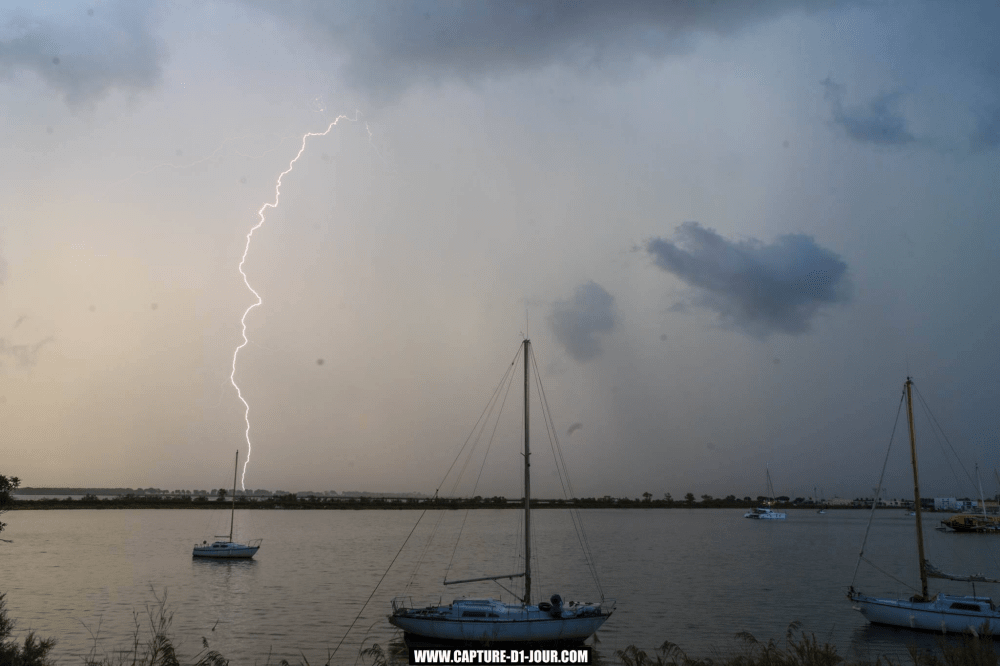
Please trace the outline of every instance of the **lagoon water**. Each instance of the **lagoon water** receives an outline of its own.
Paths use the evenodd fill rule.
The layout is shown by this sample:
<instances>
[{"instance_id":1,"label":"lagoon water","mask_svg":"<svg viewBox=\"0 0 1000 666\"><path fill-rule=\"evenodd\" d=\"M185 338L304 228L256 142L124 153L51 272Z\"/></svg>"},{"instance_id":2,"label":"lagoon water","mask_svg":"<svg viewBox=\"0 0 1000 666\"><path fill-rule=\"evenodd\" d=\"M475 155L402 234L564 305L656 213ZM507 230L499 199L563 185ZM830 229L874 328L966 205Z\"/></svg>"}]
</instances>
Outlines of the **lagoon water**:
<instances>
[{"instance_id":1,"label":"lagoon water","mask_svg":"<svg viewBox=\"0 0 1000 666\"><path fill-rule=\"evenodd\" d=\"M137 617L144 633L149 608L165 595L177 648L188 659L201 650L203 637L234 664L276 664L282 659L322 664L355 623L331 663L355 663L360 646L384 645L401 638L386 619L392 597L405 594L422 603L464 596L510 596L492 582L446 587L440 584L451 560L450 580L521 571L515 537L521 513L515 510L427 511L414 531L421 511L359 510L302 511L280 510L236 511L236 537L265 539L254 561L215 562L191 559L192 544L229 531L229 511L220 510L29 510L6 513L8 543L0 543L0 589L19 630L59 638L53 654L60 664L75 664L95 649L99 657L130 646ZM790 511L788 521L744 521L741 510L627 509L580 511L606 597L617 599L618 609L598 634L596 650L609 663L615 651L632 643L650 651L669 639L694 657L740 647L733 635L745 630L761 640L782 639L792 620L851 658L873 658L877 654L905 655L907 644L934 647L934 636L869 626L846 598L869 515L868 511ZM539 510L532 513L537 563L533 585L538 602L554 593L580 601L600 598L584 564L568 510ZM869 593L909 596L918 583L913 523L900 509L877 511L865 555L899 583L862 563L856 586ZM944 571L1000 573L1000 536L935 532L941 514L924 516L928 558ZM971 594L968 584L945 583L948 590ZM1000 596L996 588L976 591ZM398 551L396 562L376 588Z\"/></svg>"}]
</instances>

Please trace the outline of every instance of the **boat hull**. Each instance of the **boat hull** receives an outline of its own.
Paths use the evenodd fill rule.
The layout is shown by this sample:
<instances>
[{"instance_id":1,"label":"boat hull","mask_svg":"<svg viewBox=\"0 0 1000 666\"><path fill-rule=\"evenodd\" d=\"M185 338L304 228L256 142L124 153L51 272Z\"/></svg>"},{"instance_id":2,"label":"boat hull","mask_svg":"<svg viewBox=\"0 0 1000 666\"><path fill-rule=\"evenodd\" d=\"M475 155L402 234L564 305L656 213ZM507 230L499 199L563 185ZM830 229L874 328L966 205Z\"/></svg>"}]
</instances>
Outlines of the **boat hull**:
<instances>
[{"instance_id":1,"label":"boat hull","mask_svg":"<svg viewBox=\"0 0 1000 666\"><path fill-rule=\"evenodd\" d=\"M759 509L752 509L744 514L744 518L762 520L785 520L788 514L781 512L776 512L766 508L761 508Z\"/></svg>"},{"instance_id":2,"label":"boat hull","mask_svg":"<svg viewBox=\"0 0 1000 666\"><path fill-rule=\"evenodd\" d=\"M257 540L247 545L230 542L216 542L210 545L196 545L193 549L193 558L220 559L250 559L256 554L260 546L260 540Z\"/></svg>"},{"instance_id":3,"label":"boat hull","mask_svg":"<svg viewBox=\"0 0 1000 666\"><path fill-rule=\"evenodd\" d=\"M595 633L614 611L605 611L598 605L585 605L581 611L565 610L559 618L534 606L523 607L494 602L490 605L482 604L477 606L456 601L453 605L417 609L399 608L388 618L391 624L401 629L408 635L430 640L471 643L512 643L581 642ZM482 612L486 617L469 617Z\"/></svg>"},{"instance_id":4,"label":"boat hull","mask_svg":"<svg viewBox=\"0 0 1000 666\"><path fill-rule=\"evenodd\" d=\"M940 521L942 525L956 532L973 533L1000 533L1000 519L996 516L968 515L953 516L949 519Z\"/></svg>"},{"instance_id":5,"label":"boat hull","mask_svg":"<svg viewBox=\"0 0 1000 666\"><path fill-rule=\"evenodd\" d=\"M857 610L871 623L928 631L947 633L962 633L970 631L980 634L985 630L997 635L1000 631L1000 613L989 598L940 594L928 601L874 598L855 592L849 595Z\"/></svg>"}]
</instances>

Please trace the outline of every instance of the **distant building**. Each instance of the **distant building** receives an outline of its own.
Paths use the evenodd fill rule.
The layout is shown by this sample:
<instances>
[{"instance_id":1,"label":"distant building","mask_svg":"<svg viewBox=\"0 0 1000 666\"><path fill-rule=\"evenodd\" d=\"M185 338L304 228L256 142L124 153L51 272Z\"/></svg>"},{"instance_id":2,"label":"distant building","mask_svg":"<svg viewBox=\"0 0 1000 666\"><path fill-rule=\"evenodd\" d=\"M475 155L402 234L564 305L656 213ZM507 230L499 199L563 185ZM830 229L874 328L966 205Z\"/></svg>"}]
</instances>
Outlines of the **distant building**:
<instances>
[{"instance_id":1,"label":"distant building","mask_svg":"<svg viewBox=\"0 0 1000 666\"><path fill-rule=\"evenodd\" d=\"M939 511L958 511L959 507L956 498L951 497L949 498L934 498L934 510Z\"/></svg>"}]
</instances>

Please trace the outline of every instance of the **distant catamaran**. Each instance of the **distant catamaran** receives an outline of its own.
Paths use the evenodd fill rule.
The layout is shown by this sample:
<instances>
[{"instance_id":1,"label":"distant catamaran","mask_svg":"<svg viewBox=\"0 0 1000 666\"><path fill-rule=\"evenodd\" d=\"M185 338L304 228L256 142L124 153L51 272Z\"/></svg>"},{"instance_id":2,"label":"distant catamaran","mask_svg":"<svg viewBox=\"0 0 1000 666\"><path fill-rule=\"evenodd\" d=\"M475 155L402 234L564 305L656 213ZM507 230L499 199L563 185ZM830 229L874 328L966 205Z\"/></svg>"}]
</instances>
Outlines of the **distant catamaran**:
<instances>
[{"instance_id":1,"label":"distant catamaran","mask_svg":"<svg viewBox=\"0 0 1000 666\"><path fill-rule=\"evenodd\" d=\"M238 469L238 449L236 455L236 466L234 470L234 483L233 487L230 531L226 541L215 541L210 545L205 541L193 547L193 558L241 559L251 559L259 549L263 539L255 539L246 544L233 543L233 530L235 506L236 484L236 476ZM227 535L216 535L217 540Z\"/></svg>"}]
</instances>

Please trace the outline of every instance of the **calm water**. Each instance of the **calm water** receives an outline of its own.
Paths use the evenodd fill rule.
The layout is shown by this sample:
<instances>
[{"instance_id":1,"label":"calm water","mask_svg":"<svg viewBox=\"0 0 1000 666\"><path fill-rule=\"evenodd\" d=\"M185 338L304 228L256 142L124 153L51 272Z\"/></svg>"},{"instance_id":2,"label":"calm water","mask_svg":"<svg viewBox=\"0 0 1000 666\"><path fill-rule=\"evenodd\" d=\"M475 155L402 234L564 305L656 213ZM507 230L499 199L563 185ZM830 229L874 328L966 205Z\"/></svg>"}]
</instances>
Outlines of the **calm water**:
<instances>
[{"instance_id":1,"label":"calm water","mask_svg":"<svg viewBox=\"0 0 1000 666\"><path fill-rule=\"evenodd\" d=\"M77 664L96 645L99 656L128 645L135 627L134 612L146 624L146 608L165 594L182 655L190 657L200 650L202 637L236 664L275 663L282 659L322 664L344 635L419 518L417 511L237 511L237 538L263 537L263 547L253 562L200 562L190 558L193 543L228 531L228 511L132 510L15 511L6 515L8 543L0 544L0 588L20 629L59 638L55 654L60 664ZM933 647L934 637L868 626L846 599L868 515L864 511L790 512L787 522L742 520L742 510L674 510L593 510L581 512L606 596L617 599L618 610L599 633L598 652L608 661L616 650L633 643L650 651L668 639L695 656L712 656L714 649L736 647L734 633L747 630L759 639L782 638L793 619L849 656L864 657L887 652L902 654L909 643ZM360 646L399 639L385 618L392 597L406 593L416 601L449 600L454 596L507 595L493 582L444 588L441 583L461 527L462 537L448 578L455 579L519 571L515 541L519 511L428 512L338 652L333 663L354 663ZM567 511L533 511L537 565L534 587L537 601L558 591L566 599L591 600L599 597L585 567ZM1000 536L944 534L934 530L941 515L924 516L929 560L952 572L999 572ZM899 511L878 512L865 556L909 585L917 579L912 520ZM866 592L909 595L912 591L863 564L857 586ZM951 582L949 590L969 593L968 587Z\"/></svg>"}]
</instances>

